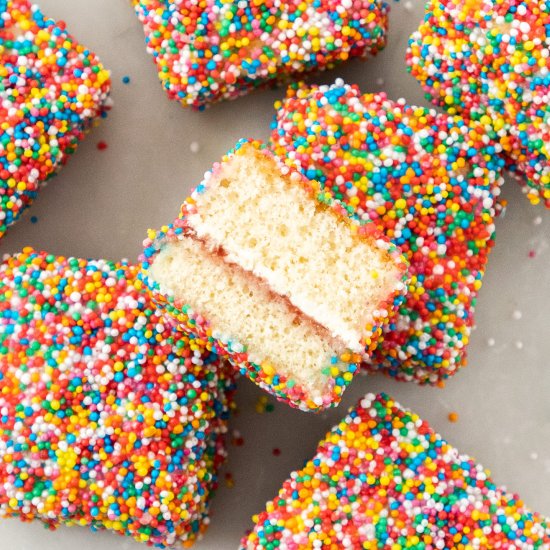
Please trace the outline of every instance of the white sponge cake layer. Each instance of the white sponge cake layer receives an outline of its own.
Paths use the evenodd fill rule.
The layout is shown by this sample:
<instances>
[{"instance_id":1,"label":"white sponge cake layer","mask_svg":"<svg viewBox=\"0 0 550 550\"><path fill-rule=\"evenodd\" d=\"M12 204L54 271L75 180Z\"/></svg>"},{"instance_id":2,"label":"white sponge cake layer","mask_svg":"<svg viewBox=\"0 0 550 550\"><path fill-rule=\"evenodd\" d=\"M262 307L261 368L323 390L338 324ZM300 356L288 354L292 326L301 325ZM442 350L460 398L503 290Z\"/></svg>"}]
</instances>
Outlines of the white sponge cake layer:
<instances>
[{"instance_id":1,"label":"white sponge cake layer","mask_svg":"<svg viewBox=\"0 0 550 550\"><path fill-rule=\"evenodd\" d=\"M338 367L338 362L331 362L346 351L342 344L333 340L324 329L305 317L281 297L274 296L267 286L237 266L226 262L222 256L209 252L203 243L193 238L186 237L181 240L166 243L156 257L149 270L149 275L164 288L170 289L174 296L185 300L196 314L208 319L214 337L226 343L230 341L235 352L247 351L249 360L260 364L271 363L277 372L290 378L306 389L312 399L327 394L329 379L325 369ZM237 349L240 343L245 349Z\"/></svg>"},{"instance_id":2,"label":"white sponge cake layer","mask_svg":"<svg viewBox=\"0 0 550 550\"><path fill-rule=\"evenodd\" d=\"M329 330L333 336L342 340L350 349L360 353L363 349L362 340L368 333L365 328L374 322L374 318L385 317L388 313L376 310L401 284L401 274L389 254L372 239L361 237L351 231L349 222L307 194L300 184L281 174L280 166L272 159L248 146L251 151L230 157L193 196L194 206L186 219L199 237L214 249L221 247L230 262L235 263L266 282L275 293L287 297L292 304Z\"/></svg>"}]
</instances>

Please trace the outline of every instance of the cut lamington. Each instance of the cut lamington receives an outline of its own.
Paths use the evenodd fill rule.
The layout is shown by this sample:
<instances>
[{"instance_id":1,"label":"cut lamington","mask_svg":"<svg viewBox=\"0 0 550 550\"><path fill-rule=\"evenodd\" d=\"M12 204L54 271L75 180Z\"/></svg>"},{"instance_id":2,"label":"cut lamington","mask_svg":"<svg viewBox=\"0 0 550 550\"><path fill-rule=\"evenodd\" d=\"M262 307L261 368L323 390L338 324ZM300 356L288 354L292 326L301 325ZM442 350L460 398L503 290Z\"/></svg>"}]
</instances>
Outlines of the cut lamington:
<instances>
[{"instance_id":1,"label":"cut lamington","mask_svg":"<svg viewBox=\"0 0 550 550\"><path fill-rule=\"evenodd\" d=\"M179 219L165 231L151 234L145 245L143 268L144 280L154 296L170 315L176 317L182 330L197 333L244 374L279 398L303 410L315 410L337 403L357 368L357 363L378 343L382 326L393 312L404 291L405 263L397 249L371 224L361 224L349 218L337 201L278 160L257 142L241 141L233 151L215 166L184 204Z\"/></svg>"}]
</instances>

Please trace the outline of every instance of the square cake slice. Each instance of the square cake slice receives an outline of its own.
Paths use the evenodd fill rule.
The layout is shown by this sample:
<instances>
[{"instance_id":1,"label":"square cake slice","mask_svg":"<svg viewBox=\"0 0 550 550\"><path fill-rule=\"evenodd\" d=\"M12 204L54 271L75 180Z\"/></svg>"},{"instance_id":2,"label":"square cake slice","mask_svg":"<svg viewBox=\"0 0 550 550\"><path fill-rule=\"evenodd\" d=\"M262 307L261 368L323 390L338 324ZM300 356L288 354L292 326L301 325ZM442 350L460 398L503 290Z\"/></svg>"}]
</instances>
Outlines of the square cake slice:
<instances>
[{"instance_id":1,"label":"square cake slice","mask_svg":"<svg viewBox=\"0 0 550 550\"><path fill-rule=\"evenodd\" d=\"M95 54L75 39L67 30L64 21L57 22L44 16L38 7L28 0L0 1L0 238L20 217L25 209L31 205L40 190L76 150L86 133L110 106L110 75Z\"/></svg>"},{"instance_id":2,"label":"square cake slice","mask_svg":"<svg viewBox=\"0 0 550 550\"><path fill-rule=\"evenodd\" d=\"M409 284L403 302L393 320L383 328L383 340L364 365L370 371L381 371L397 379L427 384L439 384L455 374L466 363L468 345L475 320L475 309L487 262L495 240L495 220L504 205L500 198L504 163L499 144L491 142L482 124L405 103L404 99L392 101L383 93L367 94L338 78L333 85L313 86L297 84L290 87L285 100L276 104L277 112L272 127L270 146L274 153L328 190L343 203L350 216L374 223L400 250L409 262Z\"/></svg>"},{"instance_id":3,"label":"square cake slice","mask_svg":"<svg viewBox=\"0 0 550 550\"><path fill-rule=\"evenodd\" d=\"M144 258L144 280L165 309L177 318L182 330L195 331L209 337L213 347L253 380L279 397L302 409L319 409L336 403L357 368L357 363L377 345L383 325L392 314L404 291L405 263L397 249L371 224L361 224L350 219L339 203L296 171L283 164L257 142L242 141L221 163L216 164L182 207L180 217L172 226L146 240Z\"/></svg>"},{"instance_id":4,"label":"square cake slice","mask_svg":"<svg viewBox=\"0 0 550 550\"><path fill-rule=\"evenodd\" d=\"M386 45L389 5L383 0L287 0L271 2L244 0L238 1L200 0L132 0L137 15L143 26L147 50L154 58L162 85L169 97L186 106L201 110L212 102L239 97L256 88L287 81L296 76L331 68L351 58L364 58L374 55Z\"/></svg>"}]
</instances>

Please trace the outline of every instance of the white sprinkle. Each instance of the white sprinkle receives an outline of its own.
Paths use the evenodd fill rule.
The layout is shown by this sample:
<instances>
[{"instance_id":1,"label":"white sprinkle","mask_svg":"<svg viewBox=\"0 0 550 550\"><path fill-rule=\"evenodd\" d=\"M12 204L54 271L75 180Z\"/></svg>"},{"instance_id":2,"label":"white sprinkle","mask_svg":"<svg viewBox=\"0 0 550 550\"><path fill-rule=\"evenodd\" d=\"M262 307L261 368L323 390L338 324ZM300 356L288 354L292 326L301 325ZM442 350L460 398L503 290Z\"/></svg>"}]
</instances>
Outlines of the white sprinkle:
<instances>
[{"instance_id":1,"label":"white sprinkle","mask_svg":"<svg viewBox=\"0 0 550 550\"><path fill-rule=\"evenodd\" d=\"M519 26L519 29L522 33L527 34L530 30L531 29L530 25L526 21L522 21Z\"/></svg>"},{"instance_id":2,"label":"white sprinkle","mask_svg":"<svg viewBox=\"0 0 550 550\"><path fill-rule=\"evenodd\" d=\"M494 338L490 338L487 340L487 344L489 347L493 347L495 344L495 340Z\"/></svg>"},{"instance_id":3,"label":"white sprinkle","mask_svg":"<svg viewBox=\"0 0 550 550\"><path fill-rule=\"evenodd\" d=\"M189 148L191 152L195 154L199 152L201 147L199 143L195 141L194 141L190 143Z\"/></svg>"},{"instance_id":4,"label":"white sprinkle","mask_svg":"<svg viewBox=\"0 0 550 550\"><path fill-rule=\"evenodd\" d=\"M522 341L516 341L515 345L518 350L519 350L523 349L524 345Z\"/></svg>"},{"instance_id":5,"label":"white sprinkle","mask_svg":"<svg viewBox=\"0 0 550 550\"><path fill-rule=\"evenodd\" d=\"M535 225L540 225L542 222L542 217L540 216L538 216L534 218L533 223Z\"/></svg>"},{"instance_id":6,"label":"white sprinkle","mask_svg":"<svg viewBox=\"0 0 550 550\"><path fill-rule=\"evenodd\" d=\"M539 455L538 454L537 452L531 452L530 454L530 458L533 460L537 460Z\"/></svg>"},{"instance_id":7,"label":"white sprinkle","mask_svg":"<svg viewBox=\"0 0 550 550\"><path fill-rule=\"evenodd\" d=\"M512 315L513 319L516 320L520 320L522 317L522 312L518 310L515 310Z\"/></svg>"}]
</instances>

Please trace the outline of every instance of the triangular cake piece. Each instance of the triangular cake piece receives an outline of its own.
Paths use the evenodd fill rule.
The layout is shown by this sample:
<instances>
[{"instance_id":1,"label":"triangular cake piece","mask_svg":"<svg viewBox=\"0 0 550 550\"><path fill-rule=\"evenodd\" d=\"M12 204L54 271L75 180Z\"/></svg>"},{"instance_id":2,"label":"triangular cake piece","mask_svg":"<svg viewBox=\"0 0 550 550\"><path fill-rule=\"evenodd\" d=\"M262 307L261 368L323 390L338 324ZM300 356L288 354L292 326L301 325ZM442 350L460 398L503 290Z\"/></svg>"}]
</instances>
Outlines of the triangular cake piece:
<instances>
[{"instance_id":1,"label":"triangular cake piece","mask_svg":"<svg viewBox=\"0 0 550 550\"><path fill-rule=\"evenodd\" d=\"M396 549L486 549L529 550L550 548L550 521L526 508L518 496L494 484L488 471L445 441L419 416L403 408L388 396L371 394L362 399L319 445L313 458L301 469L292 473L273 500L267 503L265 511L254 517L255 526L252 532L242 540L241 550L271 549L304 550L315 548L376 550L381 548Z\"/></svg>"}]
</instances>

